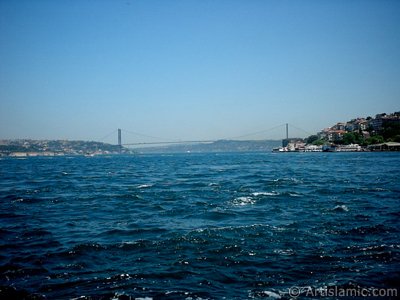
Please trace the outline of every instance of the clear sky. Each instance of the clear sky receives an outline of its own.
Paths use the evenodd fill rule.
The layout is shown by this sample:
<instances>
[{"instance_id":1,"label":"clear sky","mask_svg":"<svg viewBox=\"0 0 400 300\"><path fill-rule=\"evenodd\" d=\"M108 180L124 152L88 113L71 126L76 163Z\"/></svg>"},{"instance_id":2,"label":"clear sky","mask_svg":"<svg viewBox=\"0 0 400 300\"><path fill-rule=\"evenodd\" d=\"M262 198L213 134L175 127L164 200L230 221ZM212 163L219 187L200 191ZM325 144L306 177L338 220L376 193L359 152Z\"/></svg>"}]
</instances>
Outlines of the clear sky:
<instances>
[{"instance_id":1,"label":"clear sky","mask_svg":"<svg viewBox=\"0 0 400 300\"><path fill-rule=\"evenodd\" d=\"M400 110L400 1L378 0L308 0L300 1L270 0L145 0L141 1L131 0L35 0L0 0L0 138L71 139L100 140L118 128L166 139L214 139L235 137L265 130L287 122L312 133L337 122L384 112L388 113ZM282 138L285 131L281 128L277 131L272 130L248 138ZM149 141L145 136L123 135L124 142ZM116 144L116 134L105 139Z\"/></svg>"}]
</instances>

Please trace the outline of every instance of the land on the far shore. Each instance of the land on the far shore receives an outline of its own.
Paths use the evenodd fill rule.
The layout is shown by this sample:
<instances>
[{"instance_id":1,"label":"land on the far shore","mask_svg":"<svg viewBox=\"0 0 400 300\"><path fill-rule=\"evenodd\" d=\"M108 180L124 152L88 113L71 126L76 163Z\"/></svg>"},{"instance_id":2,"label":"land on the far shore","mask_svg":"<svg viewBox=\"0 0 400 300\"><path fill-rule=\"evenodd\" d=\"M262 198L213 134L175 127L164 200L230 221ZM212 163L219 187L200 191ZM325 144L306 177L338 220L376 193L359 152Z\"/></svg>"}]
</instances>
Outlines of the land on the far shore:
<instances>
[{"instance_id":1,"label":"land on the far shore","mask_svg":"<svg viewBox=\"0 0 400 300\"><path fill-rule=\"evenodd\" d=\"M0 156L22 157L31 156L52 156L75 155L101 155L123 153L129 153L129 149L121 148L117 145L113 145L101 142L87 141L50 140L41 140L19 139L17 140L0 140Z\"/></svg>"},{"instance_id":2,"label":"land on the far shore","mask_svg":"<svg viewBox=\"0 0 400 300\"><path fill-rule=\"evenodd\" d=\"M122 146L92 141L46 140L21 139L9 140L0 140L0 156L22 157L29 156L51 156L74 155L84 155L88 156L99 155L145 153L183 153L192 152L196 153L205 152L268 152L281 146L280 151L321 151L325 148L336 149L342 149L342 151L381 150L400 150L400 111L391 114L381 113L374 117L358 118L345 122L340 122L306 138L291 138L282 140L222 140L200 143L167 144L150 147L144 147L131 149Z\"/></svg>"}]
</instances>

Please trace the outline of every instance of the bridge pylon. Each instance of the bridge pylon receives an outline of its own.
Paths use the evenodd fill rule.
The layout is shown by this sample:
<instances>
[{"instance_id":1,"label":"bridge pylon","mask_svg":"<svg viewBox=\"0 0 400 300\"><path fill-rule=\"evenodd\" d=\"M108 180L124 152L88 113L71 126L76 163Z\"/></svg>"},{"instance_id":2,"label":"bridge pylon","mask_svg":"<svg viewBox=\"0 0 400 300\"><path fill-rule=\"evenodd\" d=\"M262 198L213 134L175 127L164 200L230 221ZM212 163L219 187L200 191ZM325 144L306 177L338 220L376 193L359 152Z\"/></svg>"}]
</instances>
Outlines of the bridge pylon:
<instances>
[{"instance_id":1,"label":"bridge pylon","mask_svg":"<svg viewBox=\"0 0 400 300\"><path fill-rule=\"evenodd\" d=\"M122 150L122 138L121 129L118 128L118 141L119 151L121 154Z\"/></svg>"}]
</instances>

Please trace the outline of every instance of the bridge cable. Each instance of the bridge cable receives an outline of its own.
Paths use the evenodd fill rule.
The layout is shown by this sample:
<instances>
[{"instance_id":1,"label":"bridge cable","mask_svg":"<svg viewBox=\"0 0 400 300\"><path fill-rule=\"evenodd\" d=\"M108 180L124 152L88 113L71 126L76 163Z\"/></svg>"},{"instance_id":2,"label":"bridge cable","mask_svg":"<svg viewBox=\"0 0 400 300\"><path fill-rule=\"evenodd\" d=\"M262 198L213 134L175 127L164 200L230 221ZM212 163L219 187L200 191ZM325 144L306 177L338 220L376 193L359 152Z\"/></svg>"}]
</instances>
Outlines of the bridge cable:
<instances>
[{"instance_id":1,"label":"bridge cable","mask_svg":"<svg viewBox=\"0 0 400 300\"><path fill-rule=\"evenodd\" d=\"M256 135L267 132L271 131L280 127L285 126L286 123L285 123L283 124L282 124L275 126L271 128L260 131L250 133L242 135L229 138L230 139L239 139L244 137Z\"/></svg>"},{"instance_id":2,"label":"bridge cable","mask_svg":"<svg viewBox=\"0 0 400 300\"><path fill-rule=\"evenodd\" d=\"M97 140L100 142L102 142L108 138L112 135L116 135L114 134L118 131L117 130L113 130L112 132L104 136L103 138Z\"/></svg>"},{"instance_id":3,"label":"bridge cable","mask_svg":"<svg viewBox=\"0 0 400 300\"><path fill-rule=\"evenodd\" d=\"M301 131L307 134L308 135L314 135L312 133L308 132L305 130L301 128L294 126L296 125L290 124L289 125L289 126Z\"/></svg>"},{"instance_id":4,"label":"bridge cable","mask_svg":"<svg viewBox=\"0 0 400 300\"><path fill-rule=\"evenodd\" d=\"M132 135L144 137L153 139L160 140L168 141L167 139L160 137L153 136L144 134L138 132L130 131L125 129L121 129L122 131Z\"/></svg>"}]
</instances>

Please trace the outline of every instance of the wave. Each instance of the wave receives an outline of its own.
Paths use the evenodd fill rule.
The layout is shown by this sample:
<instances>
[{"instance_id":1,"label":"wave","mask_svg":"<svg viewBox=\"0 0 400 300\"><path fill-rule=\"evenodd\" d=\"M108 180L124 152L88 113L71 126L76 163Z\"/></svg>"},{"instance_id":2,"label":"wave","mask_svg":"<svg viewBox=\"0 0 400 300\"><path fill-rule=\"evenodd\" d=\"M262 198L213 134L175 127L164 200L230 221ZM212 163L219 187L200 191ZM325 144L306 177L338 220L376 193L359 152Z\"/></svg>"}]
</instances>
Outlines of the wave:
<instances>
[{"instance_id":1,"label":"wave","mask_svg":"<svg viewBox=\"0 0 400 300\"><path fill-rule=\"evenodd\" d=\"M98 234L99 237L116 237L120 238L127 237L144 236L142 235L156 236L168 232L168 230L167 229L159 228L137 228L135 229L111 229Z\"/></svg>"},{"instance_id":2,"label":"wave","mask_svg":"<svg viewBox=\"0 0 400 300\"><path fill-rule=\"evenodd\" d=\"M153 187L153 185L151 184L140 184L142 185L138 185L137 188L138 189L145 189Z\"/></svg>"},{"instance_id":3,"label":"wave","mask_svg":"<svg viewBox=\"0 0 400 300\"><path fill-rule=\"evenodd\" d=\"M349 208L345 205L339 205L335 206L332 210L332 211L341 212L348 212L349 210Z\"/></svg>"},{"instance_id":4,"label":"wave","mask_svg":"<svg viewBox=\"0 0 400 300\"><path fill-rule=\"evenodd\" d=\"M273 192L253 192L252 195L256 197L261 196L277 196L281 194L275 191L271 191Z\"/></svg>"},{"instance_id":5,"label":"wave","mask_svg":"<svg viewBox=\"0 0 400 300\"><path fill-rule=\"evenodd\" d=\"M256 203L256 199L255 201L252 197L241 196L236 198L232 201L232 205L237 206L242 206L251 205Z\"/></svg>"}]
</instances>

